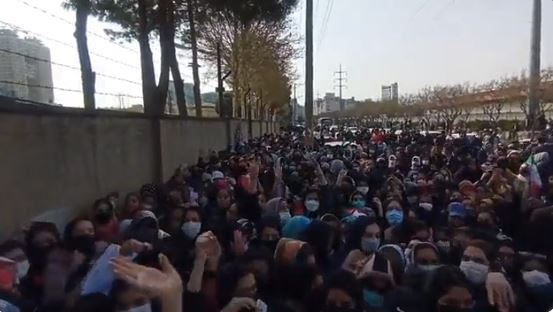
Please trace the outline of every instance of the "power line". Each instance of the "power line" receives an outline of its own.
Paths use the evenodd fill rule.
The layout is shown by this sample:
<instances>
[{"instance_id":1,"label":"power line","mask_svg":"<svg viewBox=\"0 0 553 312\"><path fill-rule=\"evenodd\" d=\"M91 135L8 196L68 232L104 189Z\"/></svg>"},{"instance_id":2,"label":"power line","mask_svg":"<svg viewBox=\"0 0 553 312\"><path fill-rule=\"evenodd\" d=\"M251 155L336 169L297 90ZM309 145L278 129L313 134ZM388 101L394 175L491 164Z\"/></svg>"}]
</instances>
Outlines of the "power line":
<instances>
[{"instance_id":1,"label":"power line","mask_svg":"<svg viewBox=\"0 0 553 312\"><path fill-rule=\"evenodd\" d=\"M342 66L340 63L339 70L333 74L338 75L338 78L334 78L336 79L334 80L338 82L338 85L334 87L339 87L340 108L340 111L344 111L345 107L343 99L343 94L342 92L343 88L347 88L347 86L343 82L347 82L347 78L343 75L348 73L342 70Z\"/></svg>"},{"instance_id":2,"label":"power line","mask_svg":"<svg viewBox=\"0 0 553 312\"><path fill-rule=\"evenodd\" d=\"M0 23L9 27L16 30L46 39L71 48L73 49L77 49L76 46L44 35L28 30L22 28L18 26L8 23L4 21L0 20ZM140 68L134 65L123 62L91 51L90 54L121 65L132 68L140 70Z\"/></svg>"},{"instance_id":3,"label":"power line","mask_svg":"<svg viewBox=\"0 0 553 312\"><path fill-rule=\"evenodd\" d=\"M326 19L329 12L330 4L330 0L327 0L325 11L324 11L320 29L318 31L317 45L319 45L320 40L322 35L322 30L325 24Z\"/></svg>"},{"instance_id":4,"label":"power line","mask_svg":"<svg viewBox=\"0 0 553 312\"><path fill-rule=\"evenodd\" d=\"M65 23L72 25L75 23L71 21L50 12L42 8L36 6L24 0L19 0L19 2L33 9L41 12L51 17L59 20ZM105 36L91 31L87 31L87 33L106 41L119 47L127 50L137 54L141 54L138 50L128 47L122 45L115 42L108 37Z\"/></svg>"},{"instance_id":5,"label":"power line","mask_svg":"<svg viewBox=\"0 0 553 312\"><path fill-rule=\"evenodd\" d=\"M48 11L44 9L31 4L25 0L18 0L23 4L31 8L39 11L51 17L59 20L70 25L74 26L74 22L59 16ZM106 36L97 33L89 30L87 30L87 34L90 34L103 40L109 43L132 52L140 56L140 51L120 44L114 41L110 38ZM187 66L181 63L177 63L180 65L185 67ZM160 61L153 60L156 63L160 63Z\"/></svg>"},{"instance_id":6,"label":"power line","mask_svg":"<svg viewBox=\"0 0 553 312\"><path fill-rule=\"evenodd\" d=\"M317 46L319 46L321 45L323 41L328 27L328 23L330 19L330 15L331 16L334 4L334 0L330 0L327 6L327 13L323 20L320 36L318 40Z\"/></svg>"},{"instance_id":7,"label":"power line","mask_svg":"<svg viewBox=\"0 0 553 312\"><path fill-rule=\"evenodd\" d=\"M29 84L13 81L4 80L0 80L0 84L8 84L15 85L24 86L32 88L40 88L52 90L57 90L61 91L78 93L82 93L82 91L77 89L73 89L57 87L49 86L34 84ZM144 98L141 96L133 95L117 93L113 93L98 91L94 93L98 95L113 96L123 96L131 98Z\"/></svg>"},{"instance_id":8,"label":"power line","mask_svg":"<svg viewBox=\"0 0 553 312\"><path fill-rule=\"evenodd\" d=\"M80 67L73 66L53 61L32 56L21 53L0 48L0 52L21 56L27 58L46 63L78 71L81 71ZM101 73L94 73L98 76L101 76L107 78L117 80L134 84L139 85L141 85L141 83L136 81L129 80L124 78L109 75Z\"/></svg>"}]
</instances>

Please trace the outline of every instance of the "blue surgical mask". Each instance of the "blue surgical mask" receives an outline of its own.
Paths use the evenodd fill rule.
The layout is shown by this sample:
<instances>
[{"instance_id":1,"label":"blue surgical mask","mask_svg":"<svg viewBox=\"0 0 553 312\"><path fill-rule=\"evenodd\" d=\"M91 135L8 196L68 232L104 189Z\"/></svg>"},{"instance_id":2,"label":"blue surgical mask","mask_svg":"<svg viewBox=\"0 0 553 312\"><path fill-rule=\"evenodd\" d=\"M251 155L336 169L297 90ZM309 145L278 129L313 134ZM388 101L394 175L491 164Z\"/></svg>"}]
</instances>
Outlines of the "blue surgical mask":
<instances>
[{"instance_id":1,"label":"blue surgical mask","mask_svg":"<svg viewBox=\"0 0 553 312\"><path fill-rule=\"evenodd\" d=\"M472 261L461 261L460 266L459 266L461 270L472 284L479 285L483 284L486 280L489 270L489 266L479 263Z\"/></svg>"},{"instance_id":2,"label":"blue surgical mask","mask_svg":"<svg viewBox=\"0 0 553 312\"><path fill-rule=\"evenodd\" d=\"M363 292L363 298L365 302L369 307L374 308L379 308L383 307L384 303L384 297L376 292L370 290L364 289Z\"/></svg>"},{"instance_id":3,"label":"blue surgical mask","mask_svg":"<svg viewBox=\"0 0 553 312\"><path fill-rule=\"evenodd\" d=\"M388 223L392 226L395 226L402 223L404 216L404 215L403 211L394 209L386 212L386 219Z\"/></svg>"},{"instance_id":4,"label":"blue surgical mask","mask_svg":"<svg viewBox=\"0 0 553 312\"><path fill-rule=\"evenodd\" d=\"M380 239L376 238L362 238L361 243L361 248L364 252L371 253L372 253L377 251L380 244Z\"/></svg>"},{"instance_id":5,"label":"blue surgical mask","mask_svg":"<svg viewBox=\"0 0 553 312\"><path fill-rule=\"evenodd\" d=\"M366 201L362 199L352 200L352 206L357 209L360 209L365 207L366 205Z\"/></svg>"},{"instance_id":6,"label":"blue surgical mask","mask_svg":"<svg viewBox=\"0 0 553 312\"><path fill-rule=\"evenodd\" d=\"M547 273L541 272L537 270L532 270L534 271L526 271L522 273L523 281L524 279L525 284L529 287L541 286L551 284L551 281L549 276Z\"/></svg>"}]
</instances>

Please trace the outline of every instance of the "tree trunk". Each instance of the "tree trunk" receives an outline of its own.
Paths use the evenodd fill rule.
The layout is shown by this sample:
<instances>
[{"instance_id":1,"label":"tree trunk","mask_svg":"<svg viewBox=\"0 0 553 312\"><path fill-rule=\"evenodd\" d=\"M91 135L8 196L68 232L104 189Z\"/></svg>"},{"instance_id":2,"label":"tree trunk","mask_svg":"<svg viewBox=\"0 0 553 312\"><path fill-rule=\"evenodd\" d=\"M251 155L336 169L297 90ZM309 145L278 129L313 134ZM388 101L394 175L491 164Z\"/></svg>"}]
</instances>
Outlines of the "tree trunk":
<instances>
[{"instance_id":1,"label":"tree trunk","mask_svg":"<svg viewBox=\"0 0 553 312\"><path fill-rule=\"evenodd\" d=\"M174 9L171 4L173 0L159 0L159 11L158 16L161 57L161 63L160 74L156 90L156 99L157 103L156 106L160 116L164 113L167 97L169 82L170 66L172 62L172 59L176 59L176 56L174 40L175 35L174 30Z\"/></svg>"},{"instance_id":2,"label":"tree trunk","mask_svg":"<svg viewBox=\"0 0 553 312\"><path fill-rule=\"evenodd\" d=\"M172 75L173 77L176 96L177 104L179 112L179 115L183 117L187 117L188 115L184 89L184 84L180 72L176 55L171 58L171 62L170 66Z\"/></svg>"},{"instance_id":3,"label":"tree trunk","mask_svg":"<svg viewBox=\"0 0 553 312\"><path fill-rule=\"evenodd\" d=\"M198 62L197 39L196 34L194 16L194 8L195 0L187 0L187 5L188 17L190 25L190 35L192 50L192 63L194 86L193 90L194 92L194 98L196 113L196 117L202 117L202 103L200 87L199 69Z\"/></svg>"},{"instance_id":4,"label":"tree trunk","mask_svg":"<svg viewBox=\"0 0 553 312\"><path fill-rule=\"evenodd\" d=\"M85 110L91 111L95 110L95 74L92 69L87 40L87 20L90 13L90 0L84 0L77 3L76 10L76 24L75 22L76 29L74 35L76 39L81 70L82 86L84 106Z\"/></svg>"},{"instance_id":5,"label":"tree trunk","mask_svg":"<svg viewBox=\"0 0 553 312\"><path fill-rule=\"evenodd\" d=\"M184 89L184 85L180 71L178 61L176 55L176 49L174 41L175 35L174 29L173 27L168 35L170 37L167 41L167 50L169 61L169 65L173 79L178 110L180 116L184 117L188 116L188 111L187 111L185 94ZM173 1L169 1L167 11L168 25L175 25L174 15L175 9Z\"/></svg>"},{"instance_id":6,"label":"tree trunk","mask_svg":"<svg viewBox=\"0 0 553 312\"><path fill-rule=\"evenodd\" d=\"M142 88L145 114L151 116L158 116L158 112L156 106L157 97L156 96L156 86L154 66L152 53L149 42L149 34L147 13L148 9L145 0L138 0L139 24L139 30L138 39L140 50L141 68Z\"/></svg>"}]
</instances>

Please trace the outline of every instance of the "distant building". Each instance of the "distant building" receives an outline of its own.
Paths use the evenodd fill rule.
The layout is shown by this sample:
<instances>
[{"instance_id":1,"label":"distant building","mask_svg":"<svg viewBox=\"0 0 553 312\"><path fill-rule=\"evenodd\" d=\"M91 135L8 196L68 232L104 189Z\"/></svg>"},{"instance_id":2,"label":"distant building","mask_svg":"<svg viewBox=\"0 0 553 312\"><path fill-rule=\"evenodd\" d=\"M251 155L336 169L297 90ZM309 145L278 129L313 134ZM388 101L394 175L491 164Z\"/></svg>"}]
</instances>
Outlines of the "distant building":
<instances>
[{"instance_id":1,"label":"distant building","mask_svg":"<svg viewBox=\"0 0 553 312\"><path fill-rule=\"evenodd\" d=\"M340 111L340 98L333 93L328 92L330 93L326 93L323 99L323 113L325 112L329 112Z\"/></svg>"},{"instance_id":2,"label":"distant building","mask_svg":"<svg viewBox=\"0 0 553 312\"><path fill-rule=\"evenodd\" d=\"M313 115L317 116L325 112L323 109L323 99L319 98L314 101L313 110Z\"/></svg>"},{"instance_id":3,"label":"distant building","mask_svg":"<svg viewBox=\"0 0 553 312\"><path fill-rule=\"evenodd\" d=\"M393 83L390 85L383 85L381 90L381 95L382 101L397 101L399 98L399 92L398 83Z\"/></svg>"},{"instance_id":4,"label":"distant building","mask_svg":"<svg viewBox=\"0 0 553 312\"><path fill-rule=\"evenodd\" d=\"M340 98L333 93L326 93L324 98L319 98L315 100L314 105L314 115L319 115L325 113L340 111ZM344 103L344 109L346 110L350 109L354 107L361 102L355 100L355 97L352 97L348 99L341 99Z\"/></svg>"},{"instance_id":5,"label":"distant building","mask_svg":"<svg viewBox=\"0 0 553 312\"><path fill-rule=\"evenodd\" d=\"M15 31L5 29L0 29L0 48L18 53L0 52L0 80L17 83L19 84L0 83L0 94L34 101L49 104L54 104L54 97L50 50L37 39L33 38L20 38Z\"/></svg>"},{"instance_id":6,"label":"distant building","mask_svg":"<svg viewBox=\"0 0 553 312\"><path fill-rule=\"evenodd\" d=\"M344 102L345 110L348 110L354 108L358 103L359 105L360 101L356 101L355 98L356 97L352 97L348 99L344 99Z\"/></svg>"}]
</instances>

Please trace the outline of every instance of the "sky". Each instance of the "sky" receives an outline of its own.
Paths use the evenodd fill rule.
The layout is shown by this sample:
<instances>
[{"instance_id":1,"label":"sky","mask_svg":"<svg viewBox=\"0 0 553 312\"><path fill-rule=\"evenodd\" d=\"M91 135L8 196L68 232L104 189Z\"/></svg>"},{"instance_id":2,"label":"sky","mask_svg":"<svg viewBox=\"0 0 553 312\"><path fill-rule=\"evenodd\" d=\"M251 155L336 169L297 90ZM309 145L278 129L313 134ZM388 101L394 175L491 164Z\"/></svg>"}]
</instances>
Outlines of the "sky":
<instances>
[{"instance_id":1,"label":"sky","mask_svg":"<svg viewBox=\"0 0 553 312\"><path fill-rule=\"evenodd\" d=\"M481 83L507 76L518 75L529 66L532 0L314 0L314 43L315 47L314 74L314 86L315 96L338 91L335 87L334 74L341 64L348 77L344 97L366 98L379 99L382 85L398 82L400 94L414 93L425 87L438 84ZM553 1L543 0L542 29L542 67L553 65ZM302 23L300 33L305 34L305 4L298 11L294 19L298 23ZM299 85L304 83L304 59L298 61ZM323 28L327 7L332 8L324 33Z\"/></svg>"},{"instance_id":2,"label":"sky","mask_svg":"<svg viewBox=\"0 0 553 312\"><path fill-rule=\"evenodd\" d=\"M400 94L413 93L424 87L437 84L480 83L506 76L518 75L528 67L530 39L532 0L314 0L314 84L315 96L338 91L335 87L334 73L341 66L347 73L347 87L344 91L344 97L379 99L381 85L399 82ZM128 106L141 102L140 76L138 47L136 43L112 43L106 37L103 30L114 26L91 19L89 23L89 43L94 70L101 75L97 79L97 91L112 95L97 95L98 107ZM3 0L0 15L0 28L6 23L27 31L27 35L39 38L50 48L53 62L79 67L78 56L73 35L74 12L64 10L61 6L62 0ZM542 67L553 66L553 1L543 0L542 49ZM80 71L53 65L54 86L68 89L81 90ZM55 101L65 106L82 106L82 95L77 92L55 90ZM301 0L297 10L291 18L298 37L305 38L305 0ZM299 102L303 104L305 63L303 57L297 60L297 93ZM216 83L209 74L210 66L201 63L202 92L215 91ZM181 70L185 82L192 82L189 51L179 51ZM159 48L153 43L154 59L159 59ZM135 81L125 82L120 79Z\"/></svg>"},{"instance_id":3,"label":"sky","mask_svg":"<svg viewBox=\"0 0 553 312\"><path fill-rule=\"evenodd\" d=\"M99 108L111 108L128 107L132 105L141 103L140 68L139 48L136 42L111 42L103 30L108 29L117 29L114 25L100 22L94 18L90 18L88 26L88 40L93 70L97 73L96 92L96 103ZM63 0L2 0L2 8L0 15L0 28L10 28L17 27L21 36L35 37L41 40L50 50L52 62L80 68L75 39L73 35L74 29L75 13L62 8ZM54 87L81 91L81 82L80 71L53 64L52 67ZM83 107L82 94L77 92L66 91L55 89L54 95L56 103L64 106ZM177 51L179 59L181 74L185 82L192 82L192 70L189 66L191 59L189 51ZM202 92L210 92L215 91L216 81L208 79L211 75L206 74L209 67L206 65L200 69L202 84ZM152 47L156 70L159 70L160 49L157 42L152 42ZM110 95L103 95L98 93L106 93Z\"/></svg>"}]
</instances>

